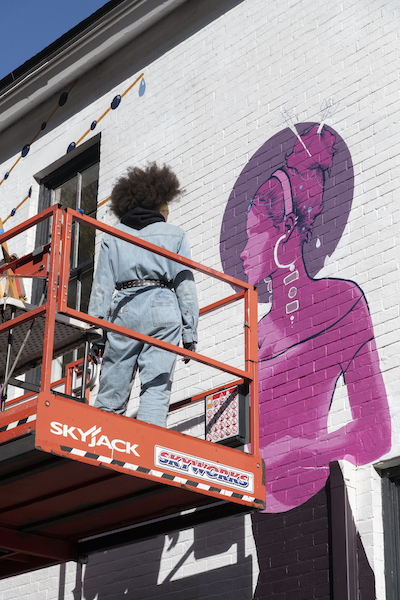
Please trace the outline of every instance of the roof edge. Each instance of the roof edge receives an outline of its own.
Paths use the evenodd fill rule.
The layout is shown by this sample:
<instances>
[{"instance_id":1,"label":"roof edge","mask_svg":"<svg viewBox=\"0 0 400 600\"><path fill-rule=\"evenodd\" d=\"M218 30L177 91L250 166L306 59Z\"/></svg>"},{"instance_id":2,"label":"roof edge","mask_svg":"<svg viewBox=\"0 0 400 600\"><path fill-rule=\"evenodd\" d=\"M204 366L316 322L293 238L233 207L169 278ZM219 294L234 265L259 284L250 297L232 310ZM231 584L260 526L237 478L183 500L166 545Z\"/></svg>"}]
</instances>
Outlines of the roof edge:
<instances>
[{"instance_id":1,"label":"roof edge","mask_svg":"<svg viewBox=\"0 0 400 600\"><path fill-rule=\"evenodd\" d=\"M87 18L0 81L0 132L6 128L63 88L106 59L188 0L112 0Z\"/></svg>"},{"instance_id":2,"label":"roof edge","mask_svg":"<svg viewBox=\"0 0 400 600\"><path fill-rule=\"evenodd\" d=\"M125 0L111 0L102 7L61 36L38 53L29 59L10 73L0 80L0 98L6 90L30 73L36 71L42 64L46 62L62 48L86 30L89 31L94 24L99 21L108 13L121 3L125 2Z\"/></svg>"}]
</instances>

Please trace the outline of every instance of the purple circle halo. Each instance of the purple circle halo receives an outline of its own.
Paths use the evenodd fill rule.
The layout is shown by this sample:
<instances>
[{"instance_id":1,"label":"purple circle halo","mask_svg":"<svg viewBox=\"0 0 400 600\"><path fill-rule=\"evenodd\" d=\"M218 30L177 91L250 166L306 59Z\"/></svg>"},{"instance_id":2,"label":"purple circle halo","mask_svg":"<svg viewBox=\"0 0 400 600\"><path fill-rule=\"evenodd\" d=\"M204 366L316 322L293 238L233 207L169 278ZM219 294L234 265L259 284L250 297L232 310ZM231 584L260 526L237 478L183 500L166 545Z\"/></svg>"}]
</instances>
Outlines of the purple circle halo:
<instances>
[{"instance_id":1,"label":"purple circle halo","mask_svg":"<svg viewBox=\"0 0 400 600\"><path fill-rule=\"evenodd\" d=\"M285 165L286 158L293 150L296 138L292 130L285 128L265 142L248 161L234 184L226 206L222 222L220 237L220 253L223 271L227 274L243 281L247 280L240 257L247 242L246 221L248 207L259 187L269 179L274 171ZM332 255L344 231L352 205L354 186L354 172L350 152L342 137L329 126L323 125L335 138L333 164L325 179L322 212L315 218L311 239L302 246L303 258L308 274L312 279L321 270L327 257ZM259 302L268 302L270 297L265 284L258 284ZM297 131L301 135L319 123L308 122L296 124Z\"/></svg>"}]
</instances>

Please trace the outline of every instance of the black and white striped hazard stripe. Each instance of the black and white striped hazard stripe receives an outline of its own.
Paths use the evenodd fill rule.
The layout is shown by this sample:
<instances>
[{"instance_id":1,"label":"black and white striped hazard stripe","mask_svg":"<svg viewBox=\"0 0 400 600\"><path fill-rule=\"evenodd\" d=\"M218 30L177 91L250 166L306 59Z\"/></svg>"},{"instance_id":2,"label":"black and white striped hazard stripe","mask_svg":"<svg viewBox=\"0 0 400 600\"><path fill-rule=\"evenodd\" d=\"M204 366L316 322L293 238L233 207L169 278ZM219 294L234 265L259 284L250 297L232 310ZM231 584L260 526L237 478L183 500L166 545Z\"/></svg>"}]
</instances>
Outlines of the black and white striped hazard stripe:
<instances>
[{"instance_id":1,"label":"black and white striped hazard stripe","mask_svg":"<svg viewBox=\"0 0 400 600\"><path fill-rule=\"evenodd\" d=\"M191 480L182 477L176 476L153 469L146 468L126 462L117 460L112 458L61 445L61 450L72 455L93 460L98 462L116 466L139 473L148 474L155 477L195 488L199 490L209 491L227 497L239 499L252 504L263 506L265 501L240 493L209 485L205 483Z\"/></svg>"},{"instance_id":2,"label":"black and white striped hazard stripe","mask_svg":"<svg viewBox=\"0 0 400 600\"><path fill-rule=\"evenodd\" d=\"M4 426L0 427L0 433L14 429L24 424L32 422L36 420L36 413L27 417L10 423Z\"/></svg>"}]
</instances>

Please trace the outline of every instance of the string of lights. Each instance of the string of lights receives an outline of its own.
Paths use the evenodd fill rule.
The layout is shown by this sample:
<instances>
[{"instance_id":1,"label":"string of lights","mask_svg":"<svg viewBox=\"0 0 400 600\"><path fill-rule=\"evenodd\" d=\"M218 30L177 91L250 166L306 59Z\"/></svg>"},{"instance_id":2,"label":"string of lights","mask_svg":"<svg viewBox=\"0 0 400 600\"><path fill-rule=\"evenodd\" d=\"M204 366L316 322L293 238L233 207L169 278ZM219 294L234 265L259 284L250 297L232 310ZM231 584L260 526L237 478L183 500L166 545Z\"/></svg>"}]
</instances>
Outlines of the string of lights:
<instances>
[{"instance_id":1,"label":"string of lights","mask_svg":"<svg viewBox=\"0 0 400 600\"><path fill-rule=\"evenodd\" d=\"M74 149L83 141L88 134L96 128L99 123L110 111L118 108L123 97L140 81L139 92L139 96L143 96L145 92L146 88L144 77L144 73L141 73L129 87L120 95L116 95L113 99L109 107L102 113L100 117L92 121L89 129L79 138L77 142L71 142L67 149L67 154ZM30 143L24 146L19 157L12 166L6 173L0 183L1 186L8 178L10 174L21 159L26 157L30 150L31 146L45 128L50 120L55 114L59 107L64 106L68 99L70 93L76 83L76 80L67 92L63 92L60 97L57 107L53 110L48 119L42 123L41 127ZM3 221L4 226L8 219L14 216L19 208L31 197L32 191L31 186L28 193L25 197L16 207L12 209L10 213ZM96 205L99 208L109 201L110 197L108 197Z\"/></svg>"}]
</instances>

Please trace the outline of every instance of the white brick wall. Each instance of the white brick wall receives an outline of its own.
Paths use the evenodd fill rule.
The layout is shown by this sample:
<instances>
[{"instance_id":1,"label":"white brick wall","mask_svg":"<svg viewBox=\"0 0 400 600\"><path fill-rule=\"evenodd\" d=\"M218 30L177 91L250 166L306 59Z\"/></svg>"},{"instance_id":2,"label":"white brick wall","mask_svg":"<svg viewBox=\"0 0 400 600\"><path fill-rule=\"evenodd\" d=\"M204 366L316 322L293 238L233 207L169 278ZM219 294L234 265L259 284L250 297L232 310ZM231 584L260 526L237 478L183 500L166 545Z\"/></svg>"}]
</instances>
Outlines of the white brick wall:
<instances>
[{"instance_id":1,"label":"white brick wall","mask_svg":"<svg viewBox=\"0 0 400 600\"><path fill-rule=\"evenodd\" d=\"M61 108L0 188L0 216L4 219L32 188L32 196L6 224L6 230L36 213L39 186L34 176L63 156L70 142L77 140L106 109L115 95L123 92L143 70L147 88L143 97L138 97L138 85L124 97L119 108L109 113L85 140L101 132L99 201L109 196L113 182L130 164L144 164L147 160L166 161L175 169L188 193L172 210L170 220L188 231L194 259L220 270L219 239L222 217L232 186L251 155L282 127L281 108L293 107L297 122L318 120L322 102L330 97L340 104L336 114L327 120L345 140L351 152L355 174L354 201L346 229L333 256L328 259L320 276L350 278L362 287L369 304L392 417L393 445L391 456L400 455L399 340L399 214L398 207L400 135L398 125L398 58L400 14L396 3L377 0L354 0L342 3L323 2L318 4L311 0L246 0L224 4L230 9L204 25L196 16L193 2L153 30L151 36L143 36L78 80L65 106ZM92 557L88 566L77 571L84 584L77 582L75 565L53 568L0 582L0 600L22 599L37 600L67 599L158 598L252 598L259 567L248 518L216 524ZM383 547L379 478L370 466L347 470L355 519L376 579L378 599L384 600ZM224 332L220 313L209 316L201 327L200 351L240 366L243 358L237 344L243 330L239 309L229 308L225 315L230 326ZM23 146L32 138L58 102L61 90L31 113L1 133L0 179L17 159ZM185 367L179 363L174 382L174 399L181 399L226 380L192 363ZM207 279L200 275L198 285L201 306L230 291L218 282L210 293ZM171 425L178 426L181 416L193 418L191 432L201 435L201 411L184 411L171 417ZM9 246L20 254L34 246L32 234ZM331 417L333 428L340 422L345 401ZM115 222L105 206L98 215L108 224ZM235 581L235 594L228 595L226 574ZM165 31L169 31L173 42L164 44Z\"/></svg>"}]
</instances>

